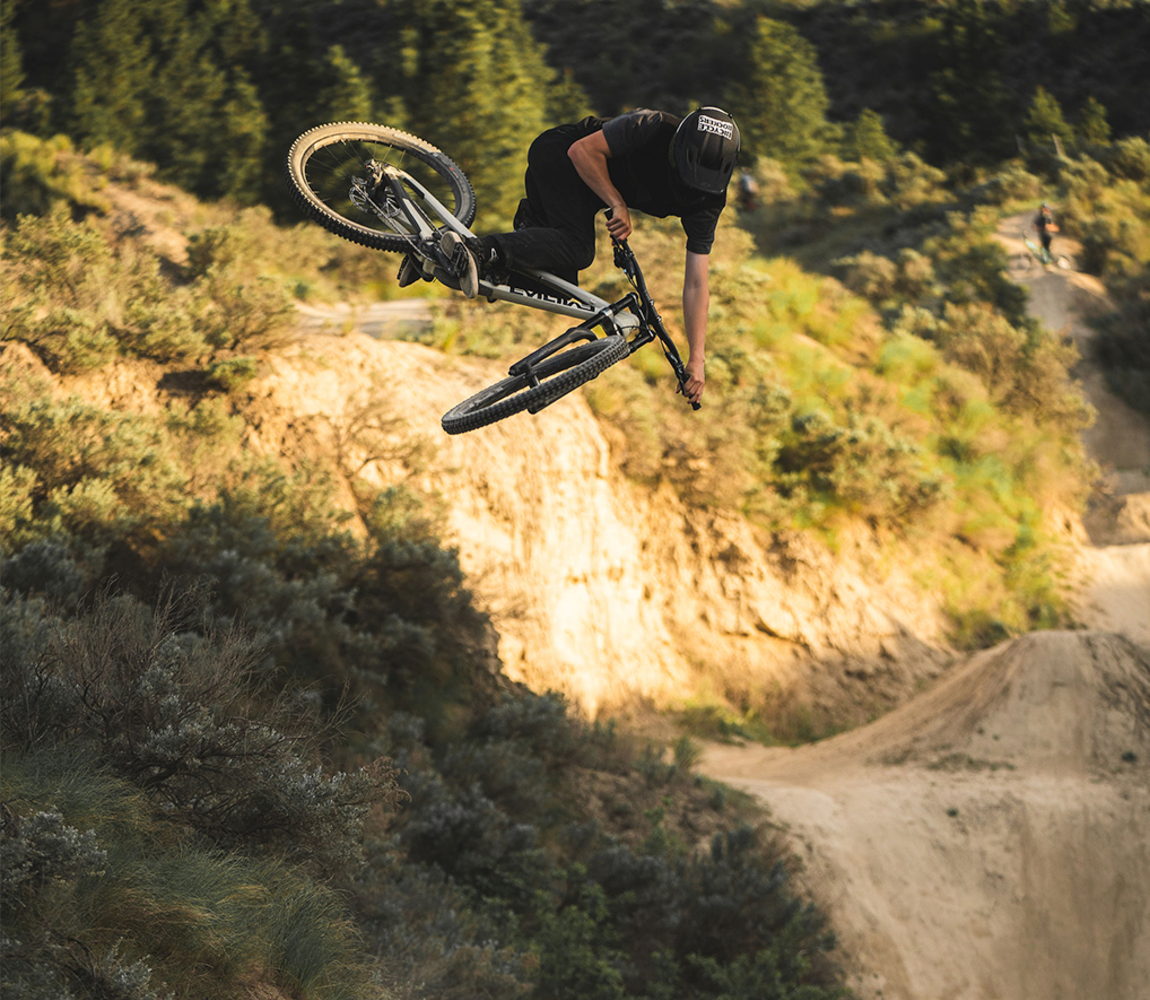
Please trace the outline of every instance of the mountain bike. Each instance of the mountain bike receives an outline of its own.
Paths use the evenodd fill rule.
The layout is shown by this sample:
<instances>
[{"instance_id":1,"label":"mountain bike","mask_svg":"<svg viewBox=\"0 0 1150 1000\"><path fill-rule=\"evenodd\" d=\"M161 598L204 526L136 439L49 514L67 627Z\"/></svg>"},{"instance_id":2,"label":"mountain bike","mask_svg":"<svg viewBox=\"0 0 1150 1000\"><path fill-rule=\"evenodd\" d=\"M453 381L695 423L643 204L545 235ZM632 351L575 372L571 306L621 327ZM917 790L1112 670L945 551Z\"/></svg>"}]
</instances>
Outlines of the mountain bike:
<instances>
[{"instance_id":1,"label":"mountain bike","mask_svg":"<svg viewBox=\"0 0 1150 1000\"><path fill-rule=\"evenodd\" d=\"M449 254L440 246L443 233L450 229L467 238L476 213L475 190L461 169L438 148L408 133L381 125L345 122L317 126L300 135L290 148L285 165L288 186L296 202L309 217L337 235L361 245L404 255L398 276L402 286L420 279L439 282L458 289ZM633 290L612 303L544 270L525 268L480 281L478 294L490 302L504 301L575 319L575 325L510 366L508 376L451 408L440 421L449 435L474 430L520 412L537 413L652 341L658 340L683 394L686 377L684 364L651 298L636 257L625 241L614 244L614 262L628 278Z\"/></svg>"},{"instance_id":2,"label":"mountain bike","mask_svg":"<svg viewBox=\"0 0 1150 1000\"><path fill-rule=\"evenodd\" d=\"M1052 265L1064 270L1074 270L1073 258L1065 254L1055 255L1029 237L1025 231L1019 234L1028 252L1012 254L1008 267L1013 276L1024 277Z\"/></svg>"}]
</instances>

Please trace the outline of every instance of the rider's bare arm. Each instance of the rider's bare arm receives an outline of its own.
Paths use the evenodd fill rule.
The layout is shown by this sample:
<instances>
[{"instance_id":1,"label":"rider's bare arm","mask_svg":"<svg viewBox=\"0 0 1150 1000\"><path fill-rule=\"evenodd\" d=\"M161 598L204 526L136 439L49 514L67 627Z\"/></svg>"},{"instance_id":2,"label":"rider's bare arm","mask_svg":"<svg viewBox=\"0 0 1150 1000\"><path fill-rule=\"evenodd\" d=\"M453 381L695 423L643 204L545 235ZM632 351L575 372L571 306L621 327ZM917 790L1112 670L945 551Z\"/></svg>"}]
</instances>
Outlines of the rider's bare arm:
<instances>
[{"instance_id":1,"label":"rider's bare arm","mask_svg":"<svg viewBox=\"0 0 1150 1000\"><path fill-rule=\"evenodd\" d=\"M683 296L684 326L689 349L689 358L685 365L687 377L684 387L685 394L692 403L699 402L703 392L705 379L705 345L709 304L709 256L686 251Z\"/></svg>"},{"instance_id":2,"label":"rider's bare arm","mask_svg":"<svg viewBox=\"0 0 1150 1000\"><path fill-rule=\"evenodd\" d=\"M628 209L621 195L611 181L607 164L612 155L602 130L590 134L569 146L568 155L581 179L602 199L611 210L607 224L609 233L616 239L623 240L629 236L632 228Z\"/></svg>"}]
</instances>

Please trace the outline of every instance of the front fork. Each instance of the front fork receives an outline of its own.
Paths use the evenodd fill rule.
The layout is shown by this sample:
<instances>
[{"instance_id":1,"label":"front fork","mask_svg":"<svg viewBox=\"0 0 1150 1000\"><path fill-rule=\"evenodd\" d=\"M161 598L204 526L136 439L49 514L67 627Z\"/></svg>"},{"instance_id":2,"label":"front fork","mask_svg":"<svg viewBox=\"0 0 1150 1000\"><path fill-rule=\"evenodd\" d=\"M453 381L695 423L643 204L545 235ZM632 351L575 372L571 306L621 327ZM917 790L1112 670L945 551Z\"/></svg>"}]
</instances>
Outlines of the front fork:
<instances>
[{"instance_id":1,"label":"front fork","mask_svg":"<svg viewBox=\"0 0 1150 1000\"><path fill-rule=\"evenodd\" d=\"M627 276L640 293L635 297L640 306L643 327L647 334L646 339L636 338L632 343L632 352L644 343L657 337L660 341L663 352L678 380L678 393L685 395L686 371L676 345L664 328L661 317L655 308L636 258L625 241L614 241L614 262ZM700 409L701 404L692 401L691 405L694 410Z\"/></svg>"}]
</instances>

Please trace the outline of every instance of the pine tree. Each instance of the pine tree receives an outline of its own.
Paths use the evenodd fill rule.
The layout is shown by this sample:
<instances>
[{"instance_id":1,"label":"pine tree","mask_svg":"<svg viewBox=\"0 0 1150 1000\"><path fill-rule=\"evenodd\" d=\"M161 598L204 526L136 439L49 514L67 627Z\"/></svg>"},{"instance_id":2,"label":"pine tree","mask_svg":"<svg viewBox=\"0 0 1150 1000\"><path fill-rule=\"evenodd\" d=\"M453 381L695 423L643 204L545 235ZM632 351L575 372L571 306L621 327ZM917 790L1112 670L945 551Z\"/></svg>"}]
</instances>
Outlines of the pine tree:
<instances>
[{"instance_id":1,"label":"pine tree","mask_svg":"<svg viewBox=\"0 0 1150 1000\"><path fill-rule=\"evenodd\" d=\"M373 121L375 101L370 83L356 64L348 56L341 45L332 45L326 53L318 74L320 85L316 95L315 105L318 119L329 121L349 120L354 121Z\"/></svg>"},{"instance_id":2,"label":"pine tree","mask_svg":"<svg viewBox=\"0 0 1150 1000\"><path fill-rule=\"evenodd\" d=\"M1088 146L1109 146L1111 131L1105 106L1091 95L1080 110L1077 118L1076 131L1081 141Z\"/></svg>"},{"instance_id":3,"label":"pine tree","mask_svg":"<svg viewBox=\"0 0 1150 1000\"><path fill-rule=\"evenodd\" d=\"M79 24L73 50L72 133L87 146L106 142L127 153L157 163L164 178L205 197L230 196L247 203L259 198L267 124L258 96L243 65L260 45L260 31L246 0L104 0L91 18Z\"/></svg>"},{"instance_id":4,"label":"pine tree","mask_svg":"<svg viewBox=\"0 0 1150 1000\"><path fill-rule=\"evenodd\" d=\"M165 167L164 175L186 188L209 197L229 196L246 203L257 201L268 121L244 65L261 45L260 29L245 0L212 0L194 5L187 0L152 0L149 6L153 19L153 37L164 57L149 99L152 158Z\"/></svg>"},{"instance_id":5,"label":"pine tree","mask_svg":"<svg viewBox=\"0 0 1150 1000\"><path fill-rule=\"evenodd\" d=\"M209 140L210 124L217 108L226 100L227 78L205 50L205 26L202 18L189 18L185 0L164 0L153 7L152 38L163 57L146 98L150 128L144 147L146 157L164 167L164 176L187 190L202 192L212 183L205 175L214 169L215 142Z\"/></svg>"},{"instance_id":6,"label":"pine tree","mask_svg":"<svg viewBox=\"0 0 1150 1000\"><path fill-rule=\"evenodd\" d=\"M12 4L7 4L0 8L0 121L9 124L14 109L24 96L23 86L24 78L21 52L17 35L11 26L12 16Z\"/></svg>"},{"instance_id":7,"label":"pine tree","mask_svg":"<svg viewBox=\"0 0 1150 1000\"><path fill-rule=\"evenodd\" d=\"M544 62L542 50L523 20L519 0L412 0L413 21L417 34L407 36L406 59L409 83L406 97L413 131L441 148L464 169L478 192L479 226L489 230L508 227L521 195L527 150L532 140L547 127L546 110L553 73Z\"/></svg>"},{"instance_id":8,"label":"pine tree","mask_svg":"<svg viewBox=\"0 0 1150 1000\"><path fill-rule=\"evenodd\" d=\"M769 157L781 161L790 169L798 168L834 146L837 136L825 116L829 103L814 47L791 24L759 16L751 43L748 68L729 94L729 106L740 126L745 150L750 157Z\"/></svg>"},{"instance_id":9,"label":"pine tree","mask_svg":"<svg viewBox=\"0 0 1150 1000\"><path fill-rule=\"evenodd\" d=\"M844 158L857 161L865 158L880 162L892 159L899 154L898 144L891 140L885 131L882 117L867 107L860 114L857 120L846 127L844 137L842 154Z\"/></svg>"},{"instance_id":10,"label":"pine tree","mask_svg":"<svg viewBox=\"0 0 1150 1000\"><path fill-rule=\"evenodd\" d=\"M92 18L79 23L71 50L72 74L68 130L74 138L89 145L108 143L131 155L139 155L146 135L145 125L147 117L146 98L158 63L151 50L139 0L104 0Z\"/></svg>"},{"instance_id":11,"label":"pine tree","mask_svg":"<svg viewBox=\"0 0 1150 1000\"><path fill-rule=\"evenodd\" d=\"M1050 149L1056 140L1066 145L1072 144L1074 140L1074 131L1065 120L1058 100L1042 86L1038 86L1024 120L1023 125L1027 141L1034 147Z\"/></svg>"},{"instance_id":12,"label":"pine tree","mask_svg":"<svg viewBox=\"0 0 1150 1000\"><path fill-rule=\"evenodd\" d=\"M574 122L594 113L587 93L575 78L573 72L568 68L556 75L555 83L549 93L546 113L549 122L558 123Z\"/></svg>"},{"instance_id":13,"label":"pine tree","mask_svg":"<svg viewBox=\"0 0 1150 1000\"><path fill-rule=\"evenodd\" d=\"M1002 81L1003 45L994 17L985 0L954 0L944 11L935 58L939 68L932 75L934 133L931 139L934 155L943 160L996 160L1009 154L1012 138L1006 111L1008 96Z\"/></svg>"},{"instance_id":14,"label":"pine tree","mask_svg":"<svg viewBox=\"0 0 1150 1000\"><path fill-rule=\"evenodd\" d=\"M218 117L229 125L226 131L218 136L220 141L215 159L216 171L213 187L220 195L229 196L244 204L250 204L262 200L266 172L265 165L268 143L268 121L256 89L245 74L236 73Z\"/></svg>"}]
</instances>

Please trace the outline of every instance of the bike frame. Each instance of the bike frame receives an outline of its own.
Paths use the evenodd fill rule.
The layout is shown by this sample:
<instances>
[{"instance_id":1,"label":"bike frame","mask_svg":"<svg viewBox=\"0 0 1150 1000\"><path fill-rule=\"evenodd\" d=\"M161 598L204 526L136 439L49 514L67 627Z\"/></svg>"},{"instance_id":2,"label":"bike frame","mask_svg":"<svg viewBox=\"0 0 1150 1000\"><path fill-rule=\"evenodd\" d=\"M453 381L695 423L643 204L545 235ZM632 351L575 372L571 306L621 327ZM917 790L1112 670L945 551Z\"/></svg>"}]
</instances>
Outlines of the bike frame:
<instances>
[{"instance_id":1,"label":"bike frame","mask_svg":"<svg viewBox=\"0 0 1150 1000\"><path fill-rule=\"evenodd\" d=\"M522 273L557 294L553 296L508 284L479 283L479 294L491 301L504 301L581 320L579 324L512 365L509 375L529 375L533 367L575 341L597 339L593 331L600 327L606 335L629 336L627 356L645 344L659 338L664 355L674 371L682 393L686 379L685 368L672 338L666 331L646 285L639 264L626 242L613 241L615 263L627 276L635 290L613 304L549 272L538 269L520 269ZM385 222L401 212L418 236L405 233L426 274L449 285L454 280L448 269L450 264L440 248L441 229L425 210L411 199L413 190L437 221L468 239L475 235L422 185L403 170L384 164L377 188L385 182L390 194L389 210L381 209L372 201L374 212Z\"/></svg>"},{"instance_id":2,"label":"bike frame","mask_svg":"<svg viewBox=\"0 0 1150 1000\"><path fill-rule=\"evenodd\" d=\"M1053 254L1048 251L1030 238L1024 232L1023 237L1024 244L1033 256L1042 264L1047 265L1055 262Z\"/></svg>"}]
</instances>

